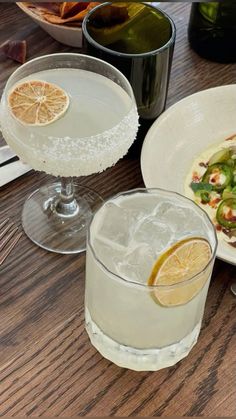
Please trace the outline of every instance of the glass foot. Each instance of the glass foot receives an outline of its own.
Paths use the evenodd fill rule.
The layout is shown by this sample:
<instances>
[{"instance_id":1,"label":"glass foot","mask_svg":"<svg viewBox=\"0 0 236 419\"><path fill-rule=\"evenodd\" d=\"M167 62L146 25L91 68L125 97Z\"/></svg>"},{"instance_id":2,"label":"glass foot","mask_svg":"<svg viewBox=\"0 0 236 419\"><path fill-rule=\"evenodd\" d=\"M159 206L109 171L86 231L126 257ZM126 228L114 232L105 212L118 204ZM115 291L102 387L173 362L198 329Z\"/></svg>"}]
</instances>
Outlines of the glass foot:
<instances>
[{"instance_id":1,"label":"glass foot","mask_svg":"<svg viewBox=\"0 0 236 419\"><path fill-rule=\"evenodd\" d=\"M95 210L100 206L103 201L100 195L91 189L77 184L73 182L74 188L74 195L77 205L77 210L66 216L57 211L60 201L61 184L59 182L44 186L32 193L25 202L22 213L22 222L23 228L27 236L37 245L47 250L58 253L67 254L80 253L86 249L86 238L88 225Z\"/></svg>"}]
</instances>

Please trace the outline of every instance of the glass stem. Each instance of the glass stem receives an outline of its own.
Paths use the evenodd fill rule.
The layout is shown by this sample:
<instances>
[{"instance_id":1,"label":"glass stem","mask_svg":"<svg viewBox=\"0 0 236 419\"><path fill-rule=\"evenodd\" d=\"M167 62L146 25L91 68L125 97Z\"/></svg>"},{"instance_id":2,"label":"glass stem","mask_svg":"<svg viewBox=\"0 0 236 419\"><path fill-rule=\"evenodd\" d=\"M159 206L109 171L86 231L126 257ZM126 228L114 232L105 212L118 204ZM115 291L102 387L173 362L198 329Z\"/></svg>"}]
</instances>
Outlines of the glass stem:
<instances>
[{"instance_id":1,"label":"glass stem","mask_svg":"<svg viewBox=\"0 0 236 419\"><path fill-rule=\"evenodd\" d=\"M57 214L63 217L72 217L78 214L79 210L79 206L74 196L74 191L73 178L69 177L62 177L61 180L61 190L60 197L56 205L56 210Z\"/></svg>"}]
</instances>

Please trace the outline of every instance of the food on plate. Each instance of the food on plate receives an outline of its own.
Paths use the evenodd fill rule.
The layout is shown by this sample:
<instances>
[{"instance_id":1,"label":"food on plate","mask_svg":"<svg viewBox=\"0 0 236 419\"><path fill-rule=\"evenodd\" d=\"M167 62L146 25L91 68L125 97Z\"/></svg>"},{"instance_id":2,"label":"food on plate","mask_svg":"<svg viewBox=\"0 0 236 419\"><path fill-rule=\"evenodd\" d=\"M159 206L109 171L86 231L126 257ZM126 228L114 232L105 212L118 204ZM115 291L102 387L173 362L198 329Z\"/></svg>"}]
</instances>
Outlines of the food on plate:
<instances>
[{"instance_id":1,"label":"food on plate","mask_svg":"<svg viewBox=\"0 0 236 419\"><path fill-rule=\"evenodd\" d=\"M60 5L63 3L57 2L22 2L22 4L30 8L35 9L35 12L39 14L44 12L53 14L57 14L60 13Z\"/></svg>"},{"instance_id":2,"label":"food on plate","mask_svg":"<svg viewBox=\"0 0 236 419\"><path fill-rule=\"evenodd\" d=\"M25 40L7 40L2 46L1 44L0 50L6 57L10 58L15 61L20 62L21 64L25 63L26 59L26 51L27 47L26 42Z\"/></svg>"},{"instance_id":3,"label":"food on plate","mask_svg":"<svg viewBox=\"0 0 236 419\"><path fill-rule=\"evenodd\" d=\"M89 11L100 3L94 2L88 2L81 1L77 2L22 2L22 4L41 17L46 21L55 24L63 24L76 26L80 26L84 18Z\"/></svg>"},{"instance_id":4,"label":"food on plate","mask_svg":"<svg viewBox=\"0 0 236 419\"><path fill-rule=\"evenodd\" d=\"M236 134L221 143L210 148L197 157L192 166L186 180L185 191L187 196L192 199L206 211L215 225L219 238L224 240L230 245L236 248Z\"/></svg>"},{"instance_id":5,"label":"food on plate","mask_svg":"<svg viewBox=\"0 0 236 419\"><path fill-rule=\"evenodd\" d=\"M63 18L67 18L73 16L77 14L83 10L86 9L87 5L86 2L81 2L65 2L61 3L60 8L60 17Z\"/></svg>"}]
</instances>

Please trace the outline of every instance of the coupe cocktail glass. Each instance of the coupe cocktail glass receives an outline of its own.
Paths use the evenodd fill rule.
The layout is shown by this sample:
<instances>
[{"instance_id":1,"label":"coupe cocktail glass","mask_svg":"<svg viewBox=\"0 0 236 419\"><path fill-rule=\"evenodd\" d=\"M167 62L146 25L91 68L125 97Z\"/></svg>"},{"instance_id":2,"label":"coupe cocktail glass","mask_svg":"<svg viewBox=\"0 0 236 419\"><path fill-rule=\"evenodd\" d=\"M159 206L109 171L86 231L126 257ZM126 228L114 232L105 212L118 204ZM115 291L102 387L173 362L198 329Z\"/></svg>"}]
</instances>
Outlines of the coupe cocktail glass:
<instances>
[{"instance_id":1,"label":"coupe cocktail glass","mask_svg":"<svg viewBox=\"0 0 236 419\"><path fill-rule=\"evenodd\" d=\"M198 339L212 270L214 262L217 243L215 229L207 214L192 201L178 194L158 189L140 189L120 194L109 200L95 213L89 229L86 264L86 279L85 308L86 328L92 343L103 356L120 366L136 370L156 370L173 365L186 356ZM195 275L184 281L178 278L175 284L149 286L148 280L157 259L163 252L177 242L192 237L209 244L211 250L209 260ZM193 258L197 258L194 252Z\"/></svg>"},{"instance_id":2,"label":"coupe cocktail glass","mask_svg":"<svg viewBox=\"0 0 236 419\"><path fill-rule=\"evenodd\" d=\"M35 169L61 178L59 182L53 183L42 187L30 195L23 207L22 220L24 231L33 242L45 249L60 253L77 253L85 249L87 227L94 209L101 204L102 200L98 194L90 189L72 182L72 177L89 175L95 173L100 172L113 165L126 154L136 135L138 127L138 117L136 105L131 86L125 77L114 67L98 59L80 54L63 53L43 56L28 62L16 70L9 79L2 96L0 116L2 133L6 141L21 159ZM66 113L56 121L46 126L34 126L24 125L14 118L9 108L8 101L8 95L17 84L28 80L40 80L55 84L63 89L68 95L70 99L69 107Z\"/></svg>"}]
</instances>

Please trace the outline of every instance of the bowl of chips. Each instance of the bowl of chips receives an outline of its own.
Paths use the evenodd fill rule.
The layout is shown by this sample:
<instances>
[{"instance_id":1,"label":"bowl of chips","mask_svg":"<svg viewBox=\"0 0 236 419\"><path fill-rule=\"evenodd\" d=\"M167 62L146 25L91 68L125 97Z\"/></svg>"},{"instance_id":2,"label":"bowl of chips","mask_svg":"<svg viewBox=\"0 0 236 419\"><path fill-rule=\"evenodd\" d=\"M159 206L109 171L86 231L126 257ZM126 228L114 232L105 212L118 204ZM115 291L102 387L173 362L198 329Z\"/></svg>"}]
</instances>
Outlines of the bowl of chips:
<instances>
[{"instance_id":1,"label":"bowl of chips","mask_svg":"<svg viewBox=\"0 0 236 419\"><path fill-rule=\"evenodd\" d=\"M74 47L82 47L82 22L87 13L94 7L100 3L92 2L76 1L78 2L16 2L17 6L31 18L44 30L57 41L63 44Z\"/></svg>"}]
</instances>

